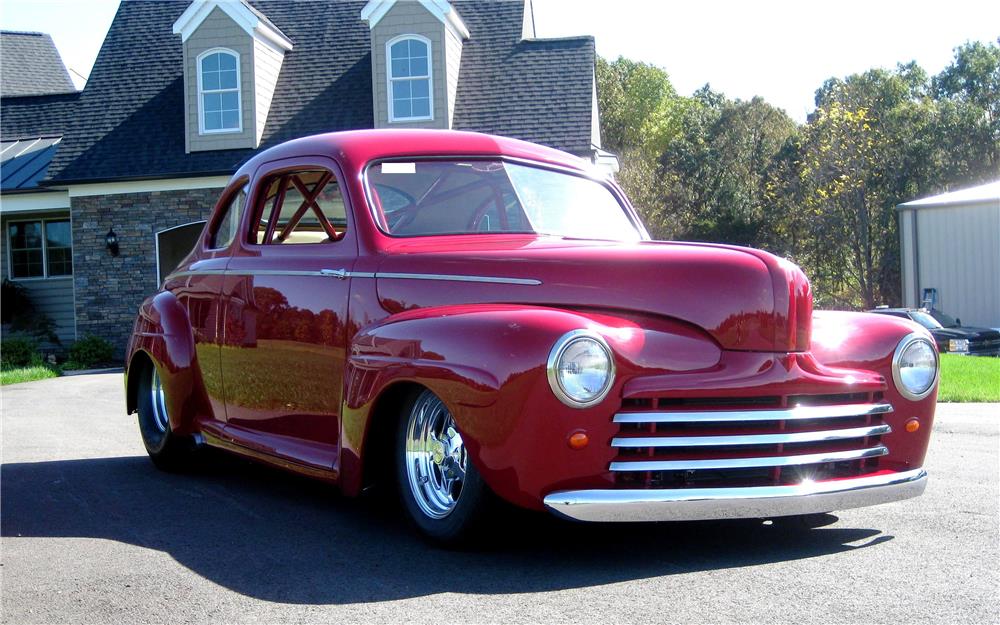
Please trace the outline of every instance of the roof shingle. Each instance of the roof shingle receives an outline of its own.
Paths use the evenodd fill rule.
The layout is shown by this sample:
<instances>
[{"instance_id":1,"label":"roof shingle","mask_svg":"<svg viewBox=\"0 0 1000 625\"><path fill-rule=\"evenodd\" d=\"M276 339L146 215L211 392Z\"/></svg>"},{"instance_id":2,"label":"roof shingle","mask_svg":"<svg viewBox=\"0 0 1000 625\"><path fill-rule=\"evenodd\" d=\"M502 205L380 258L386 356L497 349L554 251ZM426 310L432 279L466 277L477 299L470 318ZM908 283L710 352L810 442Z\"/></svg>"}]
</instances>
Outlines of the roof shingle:
<instances>
[{"instance_id":1,"label":"roof shingle","mask_svg":"<svg viewBox=\"0 0 1000 625\"><path fill-rule=\"evenodd\" d=\"M79 92L65 94L0 98L0 138L8 140L32 137L62 135L66 130L72 118L74 108L80 96Z\"/></svg>"},{"instance_id":2,"label":"roof shingle","mask_svg":"<svg viewBox=\"0 0 1000 625\"><path fill-rule=\"evenodd\" d=\"M0 74L0 96L31 96L75 92L76 90L50 36L44 33L32 32L0 31L0 58L2 58L3 70Z\"/></svg>"},{"instance_id":3,"label":"roof shingle","mask_svg":"<svg viewBox=\"0 0 1000 625\"><path fill-rule=\"evenodd\" d=\"M184 1L144 2L125 0L120 6L97 59L73 121L49 171L49 181L64 182L227 174L257 151L247 149L185 153L182 51L181 39L172 33L171 26L189 4ZM486 0L454 0L453 4L472 33L463 50L454 122L455 129L488 132L529 140L576 153L585 153L590 147L594 54L592 38L520 41L523 2ZM292 138L325 132L373 127L370 32L360 17L365 1L289 2L285 0L258 0L250 3L296 44L285 56L261 141L260 150Z\"/></svg>"}]
</instances>

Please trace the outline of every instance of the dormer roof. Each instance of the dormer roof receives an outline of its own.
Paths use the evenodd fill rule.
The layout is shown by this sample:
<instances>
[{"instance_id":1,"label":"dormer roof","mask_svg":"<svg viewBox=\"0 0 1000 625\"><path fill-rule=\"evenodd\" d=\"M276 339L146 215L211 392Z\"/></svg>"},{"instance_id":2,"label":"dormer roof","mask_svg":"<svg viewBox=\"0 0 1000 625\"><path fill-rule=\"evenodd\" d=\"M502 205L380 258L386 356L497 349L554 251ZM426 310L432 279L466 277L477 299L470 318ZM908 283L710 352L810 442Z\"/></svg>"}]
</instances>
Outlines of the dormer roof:
<instances>
[{"instance_id":1,"label":"dormer roof","mask_svg":"<svg viewBox=\"0 0 1000 625\"><path fill-rule=\"evenodd\" d=\"M448 27L452 29L463 39L467 39L471 36L464 22L450 2L446 0L418 0L418 2L436 18ZM374 29L382 18L391 10L398 0L370 0L361 11L361 19L367 22L370 28Z\"/></svg>"},{"instance_id":2,"label":"dormer roof","mask_svg":"<svg viewBox=\"0 0 1000 625\"><path fill-rule=\"evenodd\" d=\"M243 0L194 0L173 24L173 33L181 35L182 42L186 41L212 12L216 8L220 9L245 31L255 38L261 39L285 51L292 50L293 42L262 13Z\"/></svg>"}]
</instances>

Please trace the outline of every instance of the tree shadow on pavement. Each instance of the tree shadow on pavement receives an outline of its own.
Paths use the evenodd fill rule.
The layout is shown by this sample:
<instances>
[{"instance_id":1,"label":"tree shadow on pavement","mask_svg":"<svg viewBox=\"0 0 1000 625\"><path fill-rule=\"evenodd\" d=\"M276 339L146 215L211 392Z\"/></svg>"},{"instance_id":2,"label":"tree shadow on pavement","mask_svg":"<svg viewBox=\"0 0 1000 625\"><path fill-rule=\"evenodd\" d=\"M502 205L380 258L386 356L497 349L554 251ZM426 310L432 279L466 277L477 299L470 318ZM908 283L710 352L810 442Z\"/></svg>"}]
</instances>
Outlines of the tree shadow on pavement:
<instances>
[{"instance_id":1,"label":"tree shadow on pavement","mask_svg":"<svg viewBox=\"0 0 1000 625\"><path fill-rule=\"evenodd\" d=\"M407 527L400 514L369 502L340 498L332 487L219 454L210 454L204 468L189 474L175 475L158 472L144 456L7 464L0 468L2 518L0 532L5 537L76 537L110 539L163 551L197 574L244 595L275 602L333 604L394 600L445 592L493 594L552 591L706 570L740 567L828 555L892 540L873 529L831 527L794 531L757 522L709 522L661 524L576 524L541 514L519 514L496 524L486 546L476 551L445 551L423 541Z\"/></svg>"}]
</instances>

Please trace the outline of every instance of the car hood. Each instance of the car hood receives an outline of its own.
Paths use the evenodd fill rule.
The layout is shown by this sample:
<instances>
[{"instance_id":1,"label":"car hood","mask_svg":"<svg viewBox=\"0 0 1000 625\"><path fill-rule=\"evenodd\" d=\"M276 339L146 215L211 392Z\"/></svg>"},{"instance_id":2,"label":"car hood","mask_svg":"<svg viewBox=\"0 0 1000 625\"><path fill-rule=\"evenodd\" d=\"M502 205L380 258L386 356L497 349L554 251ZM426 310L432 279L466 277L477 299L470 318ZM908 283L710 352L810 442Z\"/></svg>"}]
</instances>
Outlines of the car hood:
<instances>
[{"instance_id":1,"label":"car hood","mask_svg":"<svg viewBox=\"0 0 1000 625\"><path fill-rule=\"evenodd\" d=\"M795 265L761 251L737 247L647 241L631 243L574 240L557 237L482 235L476 236L425 237L395 240L386 250L377 272L377 289L382 306L389 312L425 307L469 303L516 303L576 309L618 310L669 317L699 326L725 349L786 352L807 350L813 303L807 279Z\"/></svg>"}]
</instances>

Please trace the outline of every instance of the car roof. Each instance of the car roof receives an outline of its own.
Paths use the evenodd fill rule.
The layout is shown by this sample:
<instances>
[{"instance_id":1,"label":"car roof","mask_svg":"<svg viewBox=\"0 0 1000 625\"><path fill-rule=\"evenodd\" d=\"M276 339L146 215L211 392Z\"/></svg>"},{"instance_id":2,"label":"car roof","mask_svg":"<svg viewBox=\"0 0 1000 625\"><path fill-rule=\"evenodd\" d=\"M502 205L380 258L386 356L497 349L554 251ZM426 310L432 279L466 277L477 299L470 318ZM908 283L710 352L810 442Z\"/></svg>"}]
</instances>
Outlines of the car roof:
<instances>
[{"instance_id":1,"label":"car roof","mask_svg":"<svg viewBox=\"0 0 1000 625\"><path fill-rule=\"evenodd\" d=\"M392 158L424 156L504 156L535 161L585 172L594 171L588 161L559 150L519 140L480 133L446 130L414 129L368 129L315 135L289 141L261 152L241 167L237 176L249 173L265 162L305 155L320 155L335 156L344 167L359 169L372 160Z\"/></svg>"}]
</instances>

